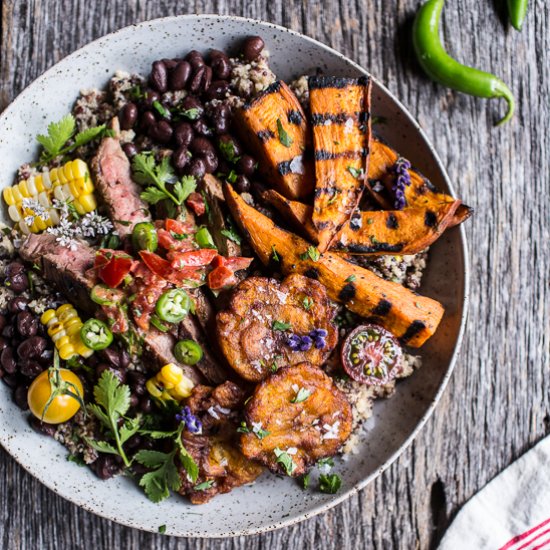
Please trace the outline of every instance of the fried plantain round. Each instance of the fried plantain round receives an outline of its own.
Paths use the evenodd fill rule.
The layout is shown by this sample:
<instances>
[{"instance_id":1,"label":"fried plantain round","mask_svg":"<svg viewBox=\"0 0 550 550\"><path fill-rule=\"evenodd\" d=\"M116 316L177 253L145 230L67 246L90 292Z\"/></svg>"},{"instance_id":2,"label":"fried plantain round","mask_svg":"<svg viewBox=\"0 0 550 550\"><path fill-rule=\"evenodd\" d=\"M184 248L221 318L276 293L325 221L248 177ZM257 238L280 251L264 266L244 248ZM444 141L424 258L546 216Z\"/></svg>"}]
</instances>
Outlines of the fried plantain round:
<instances>
[{"instance_id":1,"label":"fried plantain round","mask_svg":"<svg viewBox=\"0 0 550 550\"><path fill-rule=\"evenodd\" d=\"M345 396L334 384L331 378L320 369L308 363L301 363L281 370L258 385L252 397L246 405L245 414L248 431L241 436L241 448L244 455L250 459L258 460L274 472L295 476L302 475L310 465L322 458L333 456L351 433L352 421L351 407Z\"/></svg>"},{"instance_id":2,"label":"fried plantain round","mask_svg":"<svg viewBox=\"0 0 550 550\"><path fill-rule=\"evenodd\" d=\"M272 278L252 277L242 282L234 292L227 309L217 314L217 333L222 350L230 365L243 378L254 383L262 380L282 366L294 365L306 361L314 365L320 365L324 363L338 342L338 331L333 322L335 311L326 294L325 287L316 281L295 273L280 282Z\"/></svg>"}]
</instances>

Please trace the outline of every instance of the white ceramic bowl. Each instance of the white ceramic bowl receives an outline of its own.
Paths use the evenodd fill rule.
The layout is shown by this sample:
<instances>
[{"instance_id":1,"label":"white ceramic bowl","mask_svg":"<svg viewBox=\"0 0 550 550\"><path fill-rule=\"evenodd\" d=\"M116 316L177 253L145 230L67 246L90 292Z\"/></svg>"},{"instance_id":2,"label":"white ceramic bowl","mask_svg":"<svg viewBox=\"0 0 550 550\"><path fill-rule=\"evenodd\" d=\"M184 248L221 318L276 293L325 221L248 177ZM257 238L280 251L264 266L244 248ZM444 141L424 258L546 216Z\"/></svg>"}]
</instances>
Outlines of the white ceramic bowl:
<instances>
[{"instance_id":1,"label":"white ceramic bowl","mask_svg":"<svg viewBox=\"0 0 550 550\"><path fill-rule=\"evenodd\" d=\"M215 498L208 504L197 507L176 496L160 504L151 504L131 480L123 478L101 481L90 471L66 460L67 451L54 440L35 433L29 426L25 415L13 404L8 388L0 383L0 443L23 467L56 493L87 510L126 525L154 532L164 524L169 535L202 537L221 537L254 533L289 525L326 510L362 488L391 464L412 440L433 410L449 378L462 334L467 302L468 268L463 229L455 228L446 233L432 249L421 292L442 302L447 310L438 332L421 350L424 366L410 378L398 384L397 394L391 399L376 402L373 417L367 422L360 452L337 466L344 484L337 496L301 490L295 481L265 474L254 484ZM61 61L25 89L0 117L1 187L11 185L13 175L20 164L33 159L36 153L34 136L44 131L47 122L57 120L69 111L81 88L102 87L117 69L147 74L153 60L180 56L191 49L207 50L211 48L230 50L238 40L247 35L262 35L271 53L271 65L278 77L288 81L298 75L311 73L320 67L328 74L352 76L366 74L365 70L327 46L285 28L244 18L210 15L186 15L155 20L128 27L94 41ZM398 101L379 83L375 82L372 95L373 113L389 120L378 128L383 138L408 158L439 187L452 195L453 191L436 154L417 124Z\"/></svg>"}]
</instances>

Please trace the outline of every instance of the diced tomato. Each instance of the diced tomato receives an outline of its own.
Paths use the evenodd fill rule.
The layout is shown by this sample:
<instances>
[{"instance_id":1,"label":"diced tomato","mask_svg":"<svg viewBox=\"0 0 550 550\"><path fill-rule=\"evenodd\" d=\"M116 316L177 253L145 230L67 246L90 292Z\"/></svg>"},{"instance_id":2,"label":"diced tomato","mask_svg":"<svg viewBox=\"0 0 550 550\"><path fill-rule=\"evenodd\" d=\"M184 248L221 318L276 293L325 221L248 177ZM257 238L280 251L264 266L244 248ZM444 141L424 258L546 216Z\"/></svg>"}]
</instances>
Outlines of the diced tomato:
<instances>
[{"instance_id":1,"label":"diced tomato","mask_svg":"<svg viewBox=\"0 0 550 550\"><path fill-rule=\"evenodd\" d=\"M167 231L175 233L181 235L195 233L195 229L194 224L177 220L171 219L166 219L164 226Z\"/></svg>"},{"instance_id":2,"label":"diced tomato","mask_svg":"<svg viewBox=\"0 0 550 550\"><path fill-rule=\"evenodd\" d=\"M164 229L158 229L157 232L159 246L164 249L170 251L174 250L179 251L184 251L191 250L195 248L195 244L191 233L189 236L182 239L176 237L173 235L181 235L178 233L173 233L168 231Z\"/></svg>"},{"instance_id":3,"label":"diced tomato","mask_svg":"<svg viewBox=\"0 0 550 550\"><path fill-rule=\"evenodd\" d=\"M139 254L145 265L155 274L165 279L169 276L172 269L169 261L150 251L140 250Z\"/></svg>"},{"instance_id":4,"label":"diced tomato","mask_svg":"<svg viewBox=\"0 0 550 550\"><path fill-rule=\"evenodd\" d=\"M200 216L204 214L206 210L205 202L201 194L197 192L193 192L188 197L185 202L188 207L192 209L195 215Z\"/></svg>"},{"instance_id":5,"label":"diced tomato","mask_svg":"<svg viewBox=\"0 0 550 550\"><path fill-rule=\"evenodd\" d=\"M209 288L213 290L218 290L230 287L237 284L238 280L233 271L225 266L219 266L212 270L208 275L207 279Z\"/></svg>"},{"instance_id":6,"label":"diced tomato","mask_svg":"<svg viewBox=\"0 0 550 550\"><path fill-rule=\"evenodd\" d=\"M115 288L119 286L130 272L134 263L132 257L123 252L106 249L102 249L97 252L95 260L94 266L100 279L111 288Z\"/></svg>"},{"instance_id":7,"label":"diced tomato","mask_svg":"<svg viewBox=\"0 0 550 550\"><path fill-rule=\"evenodd\" d=\"M137 326L143 330L149 330L149 324L150 316L154 309L158 300L167 287L167 281L157 276L153 275L146 283L144 282L137 287L135 299L133 301L131 307L132 314Z\"/></svg>"},{"instance_id":8,"label":"diced tomato","mask_svg":"<svg viewBox=\"0 0 550 550\"><path fill-rule=\"evenodd\" d=\"M140 251L139 253L141 258L147 267L155 274L179 287L191 287L202 282L205 274L205 269L201 266L190 266L179 269L174 269L168 261L154 253L147 251ZM193 281L193 284L189 284L189 281Z\"/></svg>"},{"instance_id":9,"label":"diced tomato","mask_svg":"<svg viewBox=\"0 0 550 550\"><path fill-rule=\"evenodd\" d=\"M245 269L249 267L253 260L253 258L239 257L229 257L224 259L224 265L233 271L237 271Z\"/></svg>"},{"instance_id":10,"label":"diced tomato","mask_svg":"<svg viewBox=\"0 0 550 550\"><path fill-rule=\"evenodd\" d=\"M174 269L180 269L191 266L206 266L210 264L214 258L218 255L216 249L198 249L185 252L174 252L170 253L171 265Z\"/></svg>"}]
</instances>

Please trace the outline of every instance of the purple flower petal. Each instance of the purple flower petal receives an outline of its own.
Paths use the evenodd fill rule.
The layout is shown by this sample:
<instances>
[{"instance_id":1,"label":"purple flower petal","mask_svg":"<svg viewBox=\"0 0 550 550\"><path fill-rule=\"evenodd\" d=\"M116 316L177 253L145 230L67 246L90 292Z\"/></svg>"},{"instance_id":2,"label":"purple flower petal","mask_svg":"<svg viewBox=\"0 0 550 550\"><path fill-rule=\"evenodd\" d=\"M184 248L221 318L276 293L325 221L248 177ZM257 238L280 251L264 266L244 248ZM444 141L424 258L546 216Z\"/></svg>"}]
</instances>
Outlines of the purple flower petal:
<instances>
[{"instance_id":1,"label":"purple flower petal","mask_svg":"<svg viewBox=\"0 0 550 550\"><path fill-rule=\"evenodd\" d=\"M301 338L300 351L307 351L311 348L313 343L312 339L308 336L302 336Z\"/></svg>"},{"instance_id":2,"label":"purple flower petal","mask_svg":"<svg viewBox=\"0 0 550 550\"><path fill-rule=\"evenodd\" d=\"M323 337L319 337L315 339L315 348L318 349L323 349L326 345L326 341Z\"/></svg>"}]
</instances>

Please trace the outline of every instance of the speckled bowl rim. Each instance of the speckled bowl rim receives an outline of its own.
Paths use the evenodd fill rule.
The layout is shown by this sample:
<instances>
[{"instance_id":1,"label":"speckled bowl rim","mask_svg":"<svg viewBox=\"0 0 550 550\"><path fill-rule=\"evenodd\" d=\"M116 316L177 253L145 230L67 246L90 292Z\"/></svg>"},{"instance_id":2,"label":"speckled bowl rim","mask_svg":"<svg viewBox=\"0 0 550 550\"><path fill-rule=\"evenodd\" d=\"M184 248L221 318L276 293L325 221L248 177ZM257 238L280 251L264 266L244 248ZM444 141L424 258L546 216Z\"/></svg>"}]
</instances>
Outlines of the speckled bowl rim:
<instances>
[{"instance_id":1,"label":"speckled bowl rim","mask_svg":"<svg viewBox=\"0 0 550 550\"><path fill-rule=\"evenodd\" d=\"M458 228L460 237L460 251L463 263L463 296L460 326L453 352L445 374L430 404L412 432L401 446L374 472L342 494L335 495L331 501L318 505L310 511L289 519L276 521L264 526L221 534L210 535L202 533L198 535L188 534L184 536L192 538L217 538L243 536L268 532L281 528L291 526L329 510L357 493L378 477L397 460L402 453L409 447L434 411L449 381L455 366L465 330L469 307L470 267L466 237L464 228L461 224ZM411 123L427 146L435 161L436 167L445 182L451 196L455 197L455 190L435 149L418 123L401 102L378 80L358 64L332 48L310 37L286 27L262 20L238 16L213 14L199 14L195 13L164 17L143 21L137 24L127 26L97 38L57 62L67 60L77 56L84 50L93 48L98 41L125 32L132 27L135 31L153 22L219 19L252 23L292 34L313 45L324 50L349 64L362 73L371 77L380 89L396 104L403 114ZM87 505L85 500L77 495L66 496L62 494L54 484L45 482L37 478L53 492L80 507L101 517L129 527L153 532L132 522L113 518L97 509ZM26 87L6 108L0 115L0 122L11 117L19 99L29 88L55 71L56 63ZM27 472L36 477L32 470L20 461L10 448L10 439L0 432L0 444Z\"/></svg>"}]
</instances>

